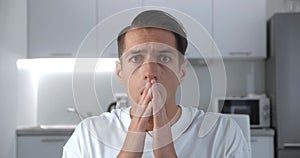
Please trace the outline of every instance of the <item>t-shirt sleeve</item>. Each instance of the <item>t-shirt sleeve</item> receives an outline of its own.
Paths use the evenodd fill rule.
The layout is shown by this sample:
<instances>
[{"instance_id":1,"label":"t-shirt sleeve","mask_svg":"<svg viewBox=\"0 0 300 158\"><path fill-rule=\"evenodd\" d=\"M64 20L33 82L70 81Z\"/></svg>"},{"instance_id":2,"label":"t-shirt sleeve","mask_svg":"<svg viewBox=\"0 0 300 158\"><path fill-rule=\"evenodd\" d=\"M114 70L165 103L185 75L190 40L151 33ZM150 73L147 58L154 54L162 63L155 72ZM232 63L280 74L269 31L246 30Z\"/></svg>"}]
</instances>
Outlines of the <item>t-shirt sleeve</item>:
<instances>
[{"instance_id":1,"label":"t-shirt sleeve","mask_svg":"<svg viewBox=\"0 0 300 158\"><path fill-rule=\"evenodd\" d=\"M62 158L79 158L79 156L72 152L72 151L65 147L63 147L63 151Z\"/></svg>"},{"instance_id":2,"label":"t-shirt sleeve","mask_svg":"<svg viewBox=\"0 0 300 158\"><path fill-rule=\"evenodd\" d=\"M64 146L63 149L62 158L80 158L82 154L81 153L81 147L80 149L81 144L79 136L81 133L82 128L82 124L79 124L76 128L72 135Z\"/></svg>"},{"instance_id":3,"label":"t-shirt sleeve","mask_svg":"<svg viewBox=\"0 0 300 158\"><path fill-rule=\"evenodd\" d=\"M228 129L227 134L227 140L228 142L226 143L227 147L226 158L251 158L251 147L249 146L249 142L247 142L245 137L242 131L239 126L233 119L229 117Z\"/></svg>"}]
</instances>

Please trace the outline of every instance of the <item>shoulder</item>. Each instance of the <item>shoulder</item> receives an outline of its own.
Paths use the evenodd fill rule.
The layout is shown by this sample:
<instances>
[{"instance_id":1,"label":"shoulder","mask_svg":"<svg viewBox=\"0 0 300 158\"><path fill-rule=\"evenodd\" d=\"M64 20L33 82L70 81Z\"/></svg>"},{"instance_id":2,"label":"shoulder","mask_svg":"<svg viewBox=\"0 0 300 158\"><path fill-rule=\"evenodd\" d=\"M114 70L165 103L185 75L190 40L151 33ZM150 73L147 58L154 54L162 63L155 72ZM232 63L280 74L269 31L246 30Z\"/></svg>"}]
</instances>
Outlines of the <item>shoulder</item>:
<instances>
[{"instance_id":1,"label":"shoulder","mask_svg":"<svg viewBox=\"0 0 300 158\"><path fill-rule=\"evenodd\" d=\"M120 126L128 121L130 121L129 110L130 109L126 108L124 109L115 109L110 112L105 112L99 115L100 116L95 116L87 118L80 122L78 126L80 127L84 125L89 127L97 125L102 127L108 125L113 124L117 126Z\"/></svg>"},{"instance_id":2,"label":"shoulder","mask_svg":"<svg viewBox=\"0 0 300 158\"><path fill-rule=\"evenodd\" d=\"M251 153L250 140L250 128L249 124L246 119L245 121L240 121L239 118L233 115L224 114L220 114L219 120L218 122L218 126L222 127L222 128L225 133L226 143L225 142L227 152L226 152L228 157L242 157L246 158L250 157ZM244 128L242 130L241 126L242 127ZM245 128L245 127L249 129L245 129Z\"/></svg>"},{"instance_id":3,"label":"shoulder","mask_svg":"<svg viewBox=\"0 0 300 158\"><path fill-rule=\"evenodd\" d=\"M231 115L224 114L220 113L210 112L204 112L203 110L199 110L198 108L190 106L180 106L182 109L182 114L181 119L185 119L190 120L190 125L202 126L198 128L200 128L208 131L204 132L207 134L208 133L212 130L215 129L221 129L225 130L229 128L230 128L230 130L238 131L242 131L241 130L239 126L235 120Z\"/></svg>"},{"instance_id":4,"label":"shoulder","mask_svg":"<svg viewBox=\"0 0 300 158\"><path fill-rule=\"evenodd\" d=\"M107 112L100 114L102 115L90 117L83 120L78 124L75 130L70 138L64 147L64 154L71 153L74 155L82 155L86 154L91 151L94 147L102 148L106 148L106 146L119 147L119 149L121 145L119 141L125 139L127 127L126 129L125 125L127 120L125 119L130 116L127 116L126 109L118 109L111 112ZM110 136L114 135L114 137Z\"/></svg>"},{"instance_id":5,"label":"shoulder","mask_svg":"<svg viewBox=\"0 0 300 158\"><path fill-rule=\"evenodd\" d=\"M220 144L224 144L224 145L226 152L226 157L242 157L247 158L251 156L250 140L247 140L247 133L244 133L237 122L233 116L225 114L217 113L206 112L206 113L198 118L201 120L201 124L198 135L200 139L210 138L214 140ZM248 131L250 132L250 126Z\"/></svg>"},{"instance_id":6,"label":"shoulder","mask_svg":"<svg viewBox=\"0 0 300 158\"><path fill-rule=\"evenodd\" d=\"M197 122L201 125L199 135L199 137L203 137L208 134L214 131L218 131L218 132L226 134L231 133L229 134L234 135L243 136L244 135L240 127L234 118L230 115L218 113L211 112L207 112L203 114L196 117Z\"/></svg>"},{"instance_id":7,"label":"shoulder","mask_svg":"<svg viewBox=\"0 0 300 158\"><path fill-rule=\"evenodd\" d=\"M119 122L120 125L120 118L121 114L120 110L115 110L111 112L105 112L101 114L98 116L94 116L86 118L79 123L76 127L73 133L71 138L78 137L78 139L79 139L86 136L90 136L90 133L94 131L103 131L103 129L106 129L106 125L107 126L110 124L116 124ZM69 142L71 140L70 138Z\"/></svg>"}]
</instances>

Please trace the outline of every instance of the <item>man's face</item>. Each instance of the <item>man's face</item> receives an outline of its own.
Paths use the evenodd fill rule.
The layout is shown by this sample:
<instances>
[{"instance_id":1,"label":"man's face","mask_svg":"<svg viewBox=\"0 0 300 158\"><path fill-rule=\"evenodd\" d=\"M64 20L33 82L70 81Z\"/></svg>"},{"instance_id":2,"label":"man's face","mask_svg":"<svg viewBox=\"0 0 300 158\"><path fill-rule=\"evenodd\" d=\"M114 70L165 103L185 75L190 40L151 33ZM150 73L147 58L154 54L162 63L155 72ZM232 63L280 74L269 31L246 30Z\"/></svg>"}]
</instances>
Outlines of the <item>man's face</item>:
<instances>
[{"instance_id":1,"label":"man's face","mask_svg":"<svg viewBox=\"0 0 300 158\"><path fill-rule=\"evenodd\" d=\"M178 86L182 80L185 74L185 65L179 65L179 58L182 54L177 51L176 46L176 40L174 35L170 32L165 30L152 28L145 28L139 29L132 30L126 33L124 40L124 51L120 58L121 62L117 63L117 67L116 69L118 78L121 82L125 86L130 99L132 104L137 104L140 100L143 90L147 82L154 79L161 85L162 85L166 93L166 105L169 102L175 101L176 91Z\"/></svg>"}]
</instances>

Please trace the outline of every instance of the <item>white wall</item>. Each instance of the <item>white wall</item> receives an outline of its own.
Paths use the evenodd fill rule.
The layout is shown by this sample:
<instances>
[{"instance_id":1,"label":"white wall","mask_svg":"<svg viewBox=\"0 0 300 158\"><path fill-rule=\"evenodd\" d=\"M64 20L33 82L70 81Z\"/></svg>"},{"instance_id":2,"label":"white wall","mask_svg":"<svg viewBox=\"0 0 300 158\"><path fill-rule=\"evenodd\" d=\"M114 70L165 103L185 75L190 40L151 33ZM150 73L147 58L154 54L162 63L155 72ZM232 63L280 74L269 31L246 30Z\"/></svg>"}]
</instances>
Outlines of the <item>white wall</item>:
<instances>
[{"instance_id":1,"label":"white wall","mask_svg":"<svg viewBox=\"0 0 300 158\"><path fill-rule=\"evenodd\" d=\"M265 77L264 73L265 65L263 60L236 61L232 60L225 60L224 62L226 71L226 75L227 79L226 85L227 87L226 96L246 96L250 94L260 94L265 93ZM197 64L193 64L193 68L199 83L198 85L194 84L189 84L192 83L189 75L183 83L183 85L187 87L187 91L183 91L183 93L187 93L181 102L191 104L188 106L197 106L203 110L207 110L210 103L215 101L211 99L211 93L212 85L211 78L208 67L203 65ZM198 86L200 90L197 94L193 89ZM221 80L225 80L222 78L216 78L219 84ZM200 93L200 99L195 101L196 99ZM191 69L190 67L187 69ZM218 88L215 89L218 90Z\"/></svg>"},{"instance_id":2,"label":"white wall","mask_svg":"<svg viewBox=\"0 0 300 158\"><path fill-rule=\"evenodd\" d=\"M0 75L0 108L1 106L0 115L0 126L1 130L0 141L0 158L15 158L16 156L15 149L16 145L15 140L16 142L15 132L17 121L17 107L18 103L17 98L17 75L16 60L19 58L26 57L26 0L0 0Z\"/></svg>"},{"instance_id":3,"label":"white wall","mask_svg":"<svg viewBox=\"0 0 300 158\"><path fill-rule=\"evenodd\" d=\"M286 2L290 0L267 0L267 19L268 19L275 13L280 12L284 12L286 9Z\"/></svg>"}]
</instances>

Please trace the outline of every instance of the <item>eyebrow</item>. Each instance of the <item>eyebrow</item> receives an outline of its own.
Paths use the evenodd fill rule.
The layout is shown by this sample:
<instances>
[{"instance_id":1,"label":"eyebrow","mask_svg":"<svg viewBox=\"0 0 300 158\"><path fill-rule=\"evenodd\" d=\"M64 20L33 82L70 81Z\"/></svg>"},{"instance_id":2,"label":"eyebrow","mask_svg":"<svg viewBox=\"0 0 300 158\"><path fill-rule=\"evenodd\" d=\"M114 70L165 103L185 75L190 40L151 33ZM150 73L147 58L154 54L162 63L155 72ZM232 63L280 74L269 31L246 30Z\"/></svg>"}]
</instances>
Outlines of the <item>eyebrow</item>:
<instances>
[{"instance_id":1,"label":"eyebrow","mask_svg":"<svg viewBox=\"0 0 300 158\"><path fill-rule=\"evenodd\" d=\"M131 50L127 51L127 53L132 54L136 54L140 53L144 51L144 49L133 49L135 50Z\"/></svg>"},{"instance_id":2,"label":"eyebrow","mask_svg":"<svg viewBox=\"0 0 300 158\"><path fill-rule=\"evenodd\" d=\"M143 49L136 49L128 50L126 54L127 54L126 56L137 54L144 53L142 52L147 52L147 50L142 48ZM169 48L160 48L162 49L157 49L157 52L160 53L167 53L172 54L177 51L173 50L175 49Z\"/></svg>"},{"instance_id":3,"label":"eyebrow","mask_svg":"<svg viewBox=\"0 0 300 158\"><path fill-rule=\"evenodd\" d=\"M139 54L143 52L145 50L143 49L129 49L129 50L125 52L122 56L126 58L136 54Z\"/></svg>"},{"instance_id":4,"label":"eyebrow","mask_svg":"<svg viewBox=\"0 0 300 158\"><path fill-rule=\"evenodd\" d=\"M160 53L172 53L172 54L177 51L173 50L175 49L168 48L164 48L160 50L157 51Z\"/></svg>"}]
</instances>

